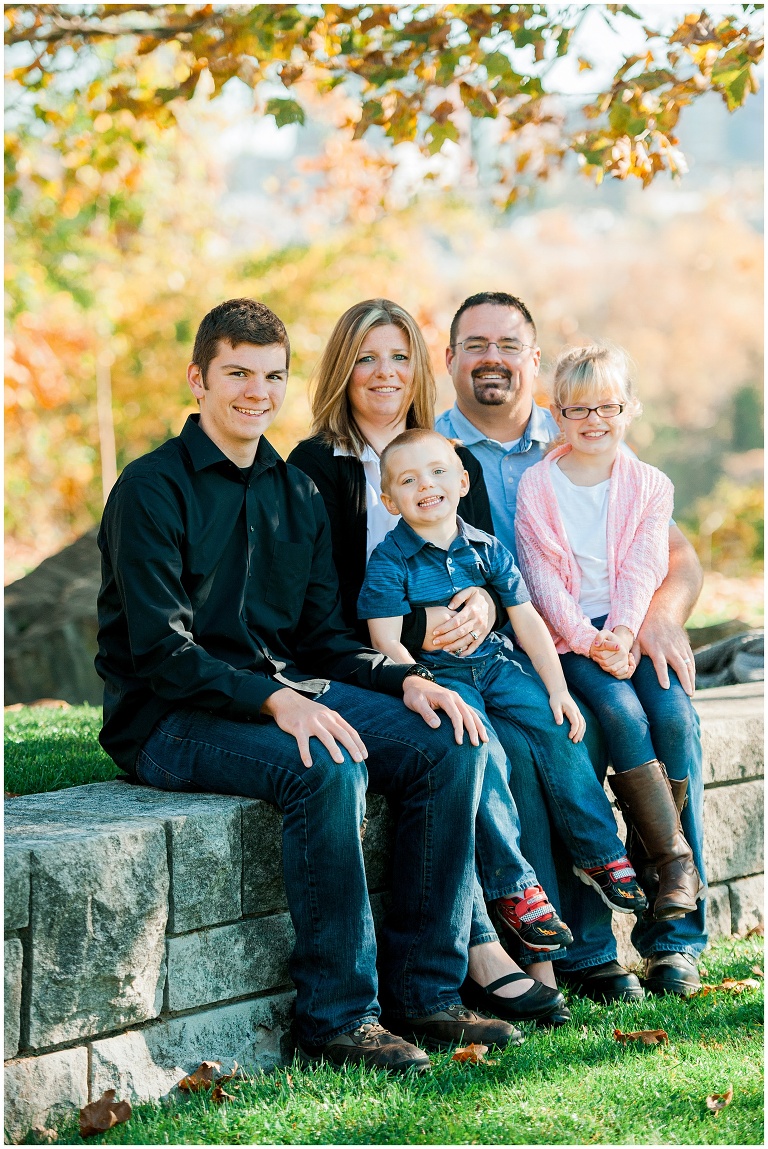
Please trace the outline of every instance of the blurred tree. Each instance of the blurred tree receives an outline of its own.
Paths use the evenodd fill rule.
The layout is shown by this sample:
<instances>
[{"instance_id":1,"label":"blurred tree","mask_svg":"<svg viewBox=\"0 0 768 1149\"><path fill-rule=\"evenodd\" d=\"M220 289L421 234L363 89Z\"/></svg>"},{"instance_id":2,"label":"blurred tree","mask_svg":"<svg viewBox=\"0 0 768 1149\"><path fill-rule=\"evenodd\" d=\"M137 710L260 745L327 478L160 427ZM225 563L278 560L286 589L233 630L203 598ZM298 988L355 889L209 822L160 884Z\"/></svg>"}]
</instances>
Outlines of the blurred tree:
<instances>
[{"instance_id":1,"label":"blurred tree","mask_svg":"<svg viewBox=\"0 0 768 1149\"><path fill-rule=\"evenodd\" d=\"M738 5L738 12L702 11L661 32L628 5L459 4L289 5L140 4L14 5L5 6L6 44L12 49L10 79L20 95L14 115L34 119L64 164L66 189L81 197L85 187L95 194L140 162L155 131L173 127L187 102L216 93L235 76L253 90L255 111L275 117L276 124L303 123L308 110L325 101L332 106L342 138L364 166L379 168L383 188L392 172L391 152L355 146L383 133L389 143L412 142L427 156L440 152L446 142L470 142L474 123L493 120L496 124L498 201L513 203L526 176L543 180L572 151L593 179L638 177L646 185L662 170L676 175L686 169L674 135L681 109L710 90L720 94L731 111L758 87L754 68L763 56L763 41L749 19L762 5ZM611 24L621 17L643 28L647 50L625 58L609 83L582 106L583 117L575 124L544 82L554 62L570 53L581 71L594 66L579 54L574 35L590 9ZM339 162L337 136L328 167Z\"/></svg>"},{"instance_id":2,"label":"blurred tree","mask_svg":"<svg viewBox=\"0 0 768 1149\"><path fill-rule=\"evenodd\" d=\"M691 514L682 521L682 525L698 552L705 569L718 571L727 575L740 575L761 571L764 559L764 511L762 487L758 485L742 486L727 478L721 478L710 495L697 501Z\"/></svg>"},{"instance_id":3,"label":"blurred tree","mask_svg":"<svg viewBox=\"0 0 768 1149\"><path fill-rule=\"evenodd\" d=\"M740 388L734 395L732 402L733 419L732 438L732 450L740 452L763 447L763 406L762 397L755 386L748 385Z\"/></svg>"}]
</instances>

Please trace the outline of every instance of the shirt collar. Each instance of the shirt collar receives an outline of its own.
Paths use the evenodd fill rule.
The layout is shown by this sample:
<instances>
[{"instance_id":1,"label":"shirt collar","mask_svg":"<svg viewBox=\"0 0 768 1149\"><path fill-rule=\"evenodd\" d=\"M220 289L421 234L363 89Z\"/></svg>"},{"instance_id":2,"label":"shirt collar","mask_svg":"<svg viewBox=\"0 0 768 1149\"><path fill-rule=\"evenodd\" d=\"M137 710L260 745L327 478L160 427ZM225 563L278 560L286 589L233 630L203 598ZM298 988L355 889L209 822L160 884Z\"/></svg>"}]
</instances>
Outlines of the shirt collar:
<instances>
[{"instance_id":1,"label":"shirt collar","mask_svg":"<svg viewBox=\"0 0 768 1149\"><path fill-rule=\"evenodd\" d=\"M199 471L221 463L233 465L231 461L199 426L200 414L189 415L181 432L180 437L188 452L195 471ZM263 468L268 468L280 461L280 457L268 441L262 436L259 440L255 460Z\"/></svg>"},{"instance_id":2,"label":"shirt collar","mask_svg":"<svg viewBox=\"0 0 768 1149\"><path fill-rule=\"evenodd\" d=\"M358 458L362 463L370 462L374 462L378 463L379 457L370 444L366 443L362 452L358 455L351 449L336 445L333 453L335 457L351 457Z\"/></svg>"},{"instance_id":3,"label":"shirt collar","mask_svg":"<svg viewBox=\"0 0 768 1149\"><path fill-rule=\"evenodd\" d=\"M547 409L534 403L532 407L532 412L523 434L513 451L523 452L528 450L532 441L547 443L552 439L552 433L549 424L551 417ZM481 442L498 442L491 439L468 420L455 403L450 413L450 420L459 438L468 446Z\"/></svg>"},{"instance_id":4,"label":"shirt collar","mask_svg":"<svg viewBox=\"0 0 768 1149\"><path fill-rule=\"evenodd\" d=\"M419 535L413 529L402 517L390 533L391 538L406 559L410 559L425 547L431 544ZM457 516L457 524L460 536L469 542L486 542L486 535Z\"/></svg>"}]
</instances>

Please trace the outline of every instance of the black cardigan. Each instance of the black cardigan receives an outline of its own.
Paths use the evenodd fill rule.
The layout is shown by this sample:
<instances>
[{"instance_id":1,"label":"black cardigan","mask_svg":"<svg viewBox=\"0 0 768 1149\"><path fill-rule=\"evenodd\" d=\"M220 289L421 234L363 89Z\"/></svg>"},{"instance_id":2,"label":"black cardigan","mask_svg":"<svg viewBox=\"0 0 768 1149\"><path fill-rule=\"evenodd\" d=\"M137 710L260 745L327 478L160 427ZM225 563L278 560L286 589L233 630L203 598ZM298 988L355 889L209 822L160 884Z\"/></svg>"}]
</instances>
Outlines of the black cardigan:
<instances>
[{"instance_id":1,"label":"black cardigan","mask_svg":"<svg viewBox=\"0 0 768 1149\"><path fill-rule=\"evenodd\" d=\"M357 602L364 579L366 566L367 530L366 482L363 463L355 456L334 456L334 448L318 435L299 442L286 461L304 471L314 482L324 500L331 526L333 555L339 579L342 613L346 622L366 646L370 643L367 624L357 619ZM457 451L470 478L470 490L460 501L458 510L461 517L470 524L490 534L494 533L489 500L480 464L467 448L459 446ZM404 618L402 639L405 646L417 657L426 633L426 610L418 608ZM502 610L503 621L507 621L506 612Z\"/></svg>"}]
</instances>

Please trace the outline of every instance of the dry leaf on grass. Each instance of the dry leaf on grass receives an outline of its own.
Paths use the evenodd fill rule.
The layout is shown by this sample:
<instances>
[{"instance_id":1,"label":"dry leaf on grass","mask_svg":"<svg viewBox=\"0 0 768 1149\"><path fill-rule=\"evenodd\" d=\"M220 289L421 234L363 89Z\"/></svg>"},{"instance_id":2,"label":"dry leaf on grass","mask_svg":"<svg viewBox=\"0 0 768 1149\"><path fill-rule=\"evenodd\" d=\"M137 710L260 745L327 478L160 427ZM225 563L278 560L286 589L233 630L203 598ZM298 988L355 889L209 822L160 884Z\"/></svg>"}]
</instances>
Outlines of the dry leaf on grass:
<instances>
[{"instance_id":1,"label":"dry leaf on grass","mask_svg":"<svg viewBox=\"0 0 768 1149\"><path fill-rule=\"evenodd\" d=\"M722 982L718 984L714 984L704 983L700 988L693 996L706 996L710 993L720 990L726 992L737 994L742 993L749 989L759 988L760 983L754 978L735 979L733 978L724 978Z\"/></svg>"},{"instance_id":2,"label":"dry leaf on grass","mask_svg":"<svg viewBox=\"0 0 768 1149\"><path fill-rule=\"evenodd\" d=\"M466 1047L462 1047L456 1050L452 1056L451 1060L463 1063L477 1064L484 1059L488 1051L488 1047L481 1044L470 1043Z\"/></svg>"},{"instance_id":3,"label":"dry leaf on grass","mask_svg":"<svg viewBox=\"0 0 768 1149\"><path fill-rule=\"evenodd\" d=\"M86 1138L104 1132L116 1125L125 1122L131 1117L132 1109L129 1101L115 1101L116 1092L113 1088L104 1092L98 1100L87 1105L79 1111L80 1136Z\"/></svg>"},{"instance_id":4,"label":"dry leaf on grass","mask_svg":"<svg viewBox=\"0 0 768 1149\"><path fill-rule=\"evenodd\" d=\"M617 1029L614 1029L614 1039L623 1044L637 1042L648 1045L655 1045L668 1044L668 1034L662 1029L638 1031L634 1031L625 1033Z\"/></svg>"},{"instance_id":5,"label":"dry leaf on grass","mask_svg":"<svg viewBox=\"0 0 768 1149\"><path fill-rule=\"evenodd\" d=\"M20 796L18 793L8 791L4 791L4 799L11 799Z\"/></svg>"},{"instance_id":6,"label":"dry leaf on grass","mask_svg":"<svg viewBox=\"0 0 768 1149\"><path fill-rule=\"evenodd\" d=\"M233 1095L228 1093L217 1083L211 1092L210 1096L210 1100L215 1103L220 1104L227 1100L237 1100Z\"/></svg>"},{"instance_id":7,"label":"dry leaf on grass","mask_svg":"<svg viewBox=\"0 0 768 1149\"><path fill-rule=\"evenodd\" d=\"M756 936L763 937L764 935L764 927L762 924L758 924L750 929L746 934L744 938L748 938Z\"/></svg>"},{"instance_id":8,"label":"dry leaf on grass","mask_svg":"<svg viewBox=\"0 0 768 1149\"><path fill-rule=\"evenodd\" d=\"M751 971L755 976L760 978L764 978L764 971L758 966L751 967Z\"/></svg>"},{"instance_id":9,"label":"dry leaf on grass","mask_svg":"<svg viewBox=\"0 0 768 1149\"><path fill-rule=\"evenodd\" d=\"M40 1126L33 1126L30 1131L30 1141L34 1144L53 1144L57 1142L58 1138L58 1132L55 1128L51 1128Z\"/></svg>"},{"instance_id":10,"label":"dry leaf on grass","mask_svg":"<svg viewBox=\"0 0 768 1149\"><path fill-rule=\"evenodd\" d=\"M733 1088L729 1086L725 1093L721 1094L711 1094L707 1096L706 1101L707 1108L716 1115L725 1107L730 1104L733 1098Z\"/></svg>"},{"instance_id":11,"label":"dry leaf on grass","mask_svg":"<svg viewBox=\"0 0 768 1149\"><path fill-rule=\"evenodd\" d=\"M221 1068L221 1062L203 1061L193 1073L183 1078L178 1084L179 1089L186 1092L198 1092L211 1089L210 1100L217 1104L229 1100L236 1099L222 1088L222 1084L231 1081L236 1075L238 1071L238 1062L234 1062L230 1073L218 1075L216 1071Z\"/></svg>"}]
</instances>

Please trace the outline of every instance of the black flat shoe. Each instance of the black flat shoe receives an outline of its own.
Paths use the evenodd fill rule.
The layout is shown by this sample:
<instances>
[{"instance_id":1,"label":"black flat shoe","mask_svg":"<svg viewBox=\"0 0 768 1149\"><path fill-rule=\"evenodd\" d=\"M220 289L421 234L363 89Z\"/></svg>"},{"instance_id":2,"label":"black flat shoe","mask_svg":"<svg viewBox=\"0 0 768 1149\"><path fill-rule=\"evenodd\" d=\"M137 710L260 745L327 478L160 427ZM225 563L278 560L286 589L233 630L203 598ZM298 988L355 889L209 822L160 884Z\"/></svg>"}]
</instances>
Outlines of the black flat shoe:
<instances>
[{"instance_id":1,"label":"black flat shoe","mask_svg":"<svg viewBox=\"0 0 768 1149\"><path fill-rule=\"evenodd\" d=\"M617 1001L643 1000L644 991L637 977L614 960L596 966L570 971L558 967L557 978L577 995L586 997L597 1002L606 1003Z\"/></svg>"},{"instance_id":2,"label":"black flat shoe","mask_svg":"<svg viewBox=\"0 0 768 1149\"><path fill-rule=\"evenodd\" d=\"M650 956L647 963L646 975L643 981L646 991L654 995L672 994L683 997L691 996L701 988L701 982L695 959L686 953L672 952L660 952Z\"/></svg>"},{"instance_id":3,"label":"black flat shoe","mask_svg":"<svg viewBox=\"0 0 768 1149\"><path fill-rule=\"evenodd\" d=\"M531 978L528 974L518 972L503 976L484 988L468 976L461 989L461 998L465 1005L513 1022L520 1021L546 1019L556 1011L565 1008L565 1000L561 992L533 979L533 986L515 998L500 997L493 991L513 982Z\"/></svg>"},{"instance_id":4,"label":"black flat shoe","mask_svg":"<svg viewBox=\"0 0 768 1149\"><path fill-rule=\"evenodd\" d=\"M567 1005L563 1004L562 1006L556 1006L554 1010L546 1016L536 1019L536 1026L539 1028L558 1028L569 1023L572 1019L571 1013Z\"/></svg>"}]
</instances>

